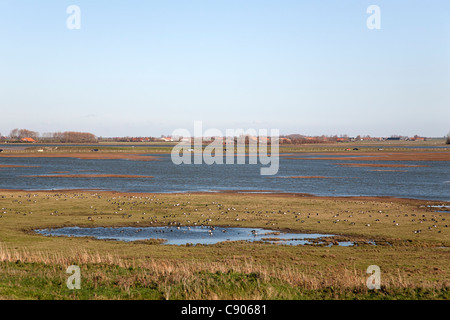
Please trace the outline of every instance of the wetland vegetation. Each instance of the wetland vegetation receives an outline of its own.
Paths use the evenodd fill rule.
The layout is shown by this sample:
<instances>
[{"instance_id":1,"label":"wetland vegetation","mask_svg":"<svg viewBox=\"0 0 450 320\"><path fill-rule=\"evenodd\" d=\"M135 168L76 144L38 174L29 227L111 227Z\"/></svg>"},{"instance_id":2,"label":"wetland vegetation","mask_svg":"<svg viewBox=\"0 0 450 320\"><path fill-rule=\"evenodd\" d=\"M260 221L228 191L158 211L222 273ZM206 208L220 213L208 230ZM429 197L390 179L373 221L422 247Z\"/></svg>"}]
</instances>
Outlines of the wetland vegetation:
<instances>
[{"instance_id":1,"label":"wetland vegetation","mask_svg":"<svg viewBox=\"0 0 450 320\"><path fill-rule=\"evenodd\" d=\"M436 207L447 204L442 202L385 198L326 198L288 194L238 194L234 193L150 194L129 194L114 192L90 192L84 191L44 192L2 191L0 199L1 216L0 221L0 293L3 298L47 299L400 299L449 299L450 268L448 263L450 254L449 220L447 212L435 212ZM325 243L295 246L242 241L222 242L212 245L161 245L159 241L152 239L128 243L90 238L46 237L33 232L37 228L52 228L68 226L98 227L125 226L202 226L268 228L275 230L309 233L328 233L339 234L328 241L351 241L359 244L353 247L329 246ZM368 290L366 286L366 268L373 264L381 266L382 286L380 290ZM82 283L81 290L71 291L65 285L68 275L64 272L69 265L77 265L81 267Z\"/></svg>"}]
</instances>

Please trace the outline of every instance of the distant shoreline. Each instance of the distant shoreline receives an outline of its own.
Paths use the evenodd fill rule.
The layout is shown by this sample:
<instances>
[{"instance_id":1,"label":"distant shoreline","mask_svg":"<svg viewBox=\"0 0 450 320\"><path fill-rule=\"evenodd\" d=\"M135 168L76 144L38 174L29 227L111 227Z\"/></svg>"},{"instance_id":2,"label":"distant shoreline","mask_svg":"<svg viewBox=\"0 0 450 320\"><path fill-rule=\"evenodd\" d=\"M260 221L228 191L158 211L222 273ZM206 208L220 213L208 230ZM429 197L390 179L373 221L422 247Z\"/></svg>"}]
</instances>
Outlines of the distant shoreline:
<instances>
[{"instance_id":1,"label":"distant shoreline","mask_svg":"<svg viewBox=\"0 0 450 320\"><path fill-rule=\"evenodd\" d=\"M364 161L450 161L450 150L435 150L431 151L415 150L400 150L396 151L386 150L381 151L363 150L358 150L342 151L342 149L337 149L334 151L321 151L320 149L312 150L297 150L285 151L281 149L279 155L291 160L341 160ZM74 149L73 151L67 150L10 150L0 153L0 158L53 158L64 158L62 157L85 159L122 159L144 161L152 161L160 159L157 155L149 155L149 153L160 154L170 154L170 150L103 150L93 151L89 149L83 150ZM319 156L331 156L329 157L314 157L304 158L305 154L313 154Z\"/></svg>"},{"instance_id":2,"label":"distant shoreline","mask_svg":"<svg viewBox=\"0 0 450 320\"><path fill-rule=\"evenodd\" d=\"M34 193L38 194L43 193L51 194L74 193L101 194L107 196L117 196L140 197L159 195L173 196L186 195L203 195L208 196L219 195L224 196L255 197L292 198L311 199L334 200L363 201L368 201L385 202L387 201L399 203L422 203L426 201L430 204L450 205L450 200L433 200L409 198L382 196L323 196L306 193L285 192L261 190L216 190L208 192L204 191L170 192L141 192L117 191L94 189L70 189L48 190L35 190L13 189L6 189L0 189L0 193L7 193L14 194L27 193L29 194Z\"/></svg>"}]
</instances>

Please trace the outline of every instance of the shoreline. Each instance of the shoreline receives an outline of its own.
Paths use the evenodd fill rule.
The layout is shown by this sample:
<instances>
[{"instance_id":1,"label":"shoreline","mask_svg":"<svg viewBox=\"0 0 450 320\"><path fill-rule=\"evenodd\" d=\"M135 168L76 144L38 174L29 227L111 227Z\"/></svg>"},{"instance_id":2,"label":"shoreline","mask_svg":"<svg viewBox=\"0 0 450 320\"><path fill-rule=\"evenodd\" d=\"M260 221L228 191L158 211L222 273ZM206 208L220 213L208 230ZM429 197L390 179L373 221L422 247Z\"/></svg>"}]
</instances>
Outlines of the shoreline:
<instances>
[{"instance_id":1,"label":"shoreline","mask_svg":"<svg viewBox=\"0 0 450 320\"><path fill-rule=\"evenodd\" d=\"M5 153L0 154L0 159L3 158L75 158L83 160L123 160L146 161L156 161L160 159L160 157L156 155L148 155L148 153L134 153L112 152L59 152L61 153L55 152L49 153L43 152L41 153L35 152L31 153Z\"/></svg>"},{"instance_id":2,"label":"shoreline","mask_svg":"<svg viewBox=\"0 0 450 320\"><path fill-rule=\"evenodd\" d=\"M309 152L301 153L291 153L287 155L283 155L286 159L295 160L337 160L360 161L450 161L450 152L446 151L438 151L434 152L426 151L413 151L415 152L407 151L389 152L381 151L377 152L369 151L368 152L362 151L349 151L347 152L321 152L313 153ZM330 156L328 157L316 157L306 158L297 156L306 156L304 155L321 156Z\"/></svg>"},{"instance_id":3,"label":"shoreline","mask_svg":"<svg viewBox=\"0 0 450 320\"><path fill-rule=\"evenodd\" d=\"M408 150L396 151L372 151L358 150L344 151L340 150L332 151L314 151L310 150L286 151L280 150L279 156L291 160L341 160L364 161L450 161L450 154L449 150L429 151L416 150L412 151ZM87 150L59 151L53 150L49 151L27 150L10 150L0 153L0 158L62 158L66 157L70 158L89 159L122 159L147 161L160 159L162 155L171 155L170 151L161 151L153 150L143 151L131 150L119 150L115 151L109 150L103 150L95 151ZM321 156L319 157L303 157L305 156ZM245 156L249 156L248 152L245 152Z\"/></svg>"},{"instance_id":4,"label":"shoreline","mask_svg":"<svg viewBox=\"0 0 450 320\"><path fill-rule=\"evenodd\" d=\"M426 199L406 198L390 196L323 196L306 193L280 192L279 191L271 192L264 190L237 190L203 191L171 192L140 192L118 191L99 189L70 189L48 190L35 190L13 189L0 189L0 197L2 193L51 193L55 194L71 192L75 193L79 192L91 194L96 194L101 193L107 195L115 196L119 195L124 196L135 196L170 195L176 196L183 195L206 195L210 196L217 195L235 195L259 197L278 197L291 198L296 197L304 199L337 200L364 201L376 201L383 202L388 201L406 203L422 203L425 201L431 203L438 203L446 205L450 205L450 200L438 200Z\"/></svg>"}]
</instances>

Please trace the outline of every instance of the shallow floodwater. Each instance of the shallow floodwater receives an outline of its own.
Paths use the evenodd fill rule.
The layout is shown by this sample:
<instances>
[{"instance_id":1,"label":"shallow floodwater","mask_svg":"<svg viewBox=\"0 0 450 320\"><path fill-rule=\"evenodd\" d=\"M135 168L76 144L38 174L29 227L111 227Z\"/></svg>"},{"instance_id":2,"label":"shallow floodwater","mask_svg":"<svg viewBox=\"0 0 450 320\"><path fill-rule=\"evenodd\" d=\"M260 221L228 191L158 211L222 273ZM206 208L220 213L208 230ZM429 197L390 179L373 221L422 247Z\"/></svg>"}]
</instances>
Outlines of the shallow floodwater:
<instances>
[{"instance_id":1,"label":"shallow floodwater","mask_svg":"<svg viewBox=\"0 0 450 320\"><path fill-rule=\"evenodd\" d=\"M330 157L320 155L302 154L303 161L280 156L279 171L275 176L264 176L260 174L261 165L240 164L230 165L185 164L177 165L172 163L170 155L153 154L159 157L157 161L135 161L116 159L104 159L84 160L72 158L14 158L0 157L0 189L47 190L79 189L155 193L194 192L210 192L228 190L243 191L307 193L322 196L385 196L448 201L450 193L450 167L447 161L351 161L352 163L379 164L403 164L409 167L395 168L353 167L337 165L345 161L328 159L316 160L311 158ZM62 177L60 173L74 175L80 174L101 175L131 175L152 176L153 178L83 177L79 178ZM305 175L310 178L291 178ZM9 166L23 166L21 167L4 167ZM421 167L414 165L426 165Z\"/></svg>"},{"instance_id":2,"label":"shallow floodwater","mask_svg":"<svg viewBox=\"0 0 450 320\"><path fill-rule=\"evenodd\" d=\"M97 239L104 239L130 242L130 241L154 239L164 239L164 244L175 245L198 244L213 244L226 241L260 241L290 245L297 245L312 244L311 240L325 237L329 237L333 235L315 234L285 233L273 230L269 230L256 228L232 228L216 227L212 229L209 227L196 227L145 227L141 228L133 227L120 227L112 228L102 227L92 228L70 227L51 229L46 229L34 230L39 234L47 236L88 237L93 237ZM339 245L344 246L349 246L354 244L350 242L340 242Z\"/></svg>"}]
</instances>

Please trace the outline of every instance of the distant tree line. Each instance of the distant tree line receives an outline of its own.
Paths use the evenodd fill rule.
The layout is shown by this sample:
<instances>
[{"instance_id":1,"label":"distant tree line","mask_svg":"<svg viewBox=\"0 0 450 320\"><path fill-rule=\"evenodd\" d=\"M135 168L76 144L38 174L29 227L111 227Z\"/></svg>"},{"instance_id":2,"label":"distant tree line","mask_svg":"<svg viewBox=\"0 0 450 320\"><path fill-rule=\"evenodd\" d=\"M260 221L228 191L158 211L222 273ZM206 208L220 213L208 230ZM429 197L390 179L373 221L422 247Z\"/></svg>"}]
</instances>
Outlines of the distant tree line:
<instances>
[{"instance_id":1,"label":"distant tree line","mask_svg":"<svg viewBox=\"0 0 450 320\"><path fill-rule=\"evenodd\" d=\"M79 132L67 131L65 132L55 132L51 134L51 138L52 142L67 143L93 143L97 142L97 139L95 135L91 133L83 132Z\"/></svg>"},{"instance_id":2,"label":"distant tree line","mask_svg":"<svg viewBox=\"0 0 450 320\"><path fill-rule=\"evenodd\" d=\"M9 136L10 140L14 140L19 141L25 138L31 138L35 140L37 140L39 137L39 133L37 132L25 129L12 129Z\"/></svg>"},{"instance_id":3,"label":"distant tree line","mask_svg":"<svg viewBox=\"0 0 450 320\"><path fill-rule=\"evenodd\" d=\"M25 129L13 129L7 138L11 142L19 142L26 138L31 138L36 141L50 143L97 143L97 138L94 134L85 132L79 132L69 131L63 132L45 133L41 135L37 132Z\"/></svg>"},{"instance_id":4,"label":"distant tree line","mask_svg":"<svg viewBox=\"0 0 450 320\"><path fill-rule=\"evenodd\" d=\"M280 144L311 144L330 143L334 143L336 142L338 137L336 136L324 136L326 135L319 136L315 136L311 137L298 134L290 134L292 135L281 136L280 139Z\"/></svg>"},{"instance_id":5,"label":"distant tree line","mask_svg":"<svg viewBox=\"0 0 450 320\"><path fill-rule=\"evenodd\" d=\"M48 132L41 135L38 132L26 129L19 129L18 128L11 130L9 136L2 136L0 133L0 142L21 142L26 138L30 138L37 142L38 141L44 143L86 143L109 142L156 142L161 141L161 138L149 137L96 137L93 133L69 131L61 132ZM300 134L280 135L279 144L309 144L332 143L340 142L341 140L356 141L372 139L373 140L381 140L378 138L372 138L369 136L362 137L358 135L356 138L350 138L346 135L338 136L305 136ZM450 131L446 137L446 144L450 144ZM410 139L419 139L417 135Z\"/></svg>"},{"instance_id":6,"label":"distant tree line","mask_svg":"<svg viewBox=\"0 0 450 320\"><path fill-rule=\"evenodd\" d=\"M162 140L160 138L150 137L131 137L127 136L125 137L98 137L98 142L158 142Z\"/></svg>"}]
</instances>

